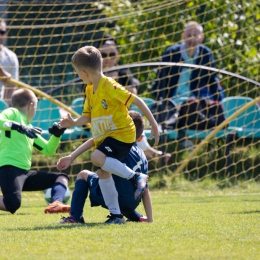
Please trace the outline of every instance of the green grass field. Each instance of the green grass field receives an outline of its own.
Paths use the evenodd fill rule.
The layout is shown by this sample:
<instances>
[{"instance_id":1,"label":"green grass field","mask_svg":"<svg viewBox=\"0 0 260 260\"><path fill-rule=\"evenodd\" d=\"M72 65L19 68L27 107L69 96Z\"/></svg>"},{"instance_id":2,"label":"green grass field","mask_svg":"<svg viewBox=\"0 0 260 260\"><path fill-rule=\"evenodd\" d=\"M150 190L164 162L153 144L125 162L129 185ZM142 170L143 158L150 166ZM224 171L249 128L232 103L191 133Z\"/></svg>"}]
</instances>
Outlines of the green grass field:
<instances>
[{"instance_id":1,"label":"green grass field","mask_svg":"<svg viewBox=\"0 0 260 260\"><path fill-rule=\"evenodd\" d=\"M87 199L84 214L86 225L75 224L63 225L58 224L61 214L45 215L43 211L46 205L44 201L42 192L23 193L23 199L22 206L15 215L4 212L0 212L0 242L1 248L0 259L105 259L113 260L122 259L251 259L260 259L260 193L248 193L239 191L210 193L202 190L193 192L152 191L152 197L155 223L128 223L124 225L106 225L102 224L106 219L107 211L101 208L90 208ZM145 213L142 204L138 209L141 213Z\"/></svg>"}]
</instances>

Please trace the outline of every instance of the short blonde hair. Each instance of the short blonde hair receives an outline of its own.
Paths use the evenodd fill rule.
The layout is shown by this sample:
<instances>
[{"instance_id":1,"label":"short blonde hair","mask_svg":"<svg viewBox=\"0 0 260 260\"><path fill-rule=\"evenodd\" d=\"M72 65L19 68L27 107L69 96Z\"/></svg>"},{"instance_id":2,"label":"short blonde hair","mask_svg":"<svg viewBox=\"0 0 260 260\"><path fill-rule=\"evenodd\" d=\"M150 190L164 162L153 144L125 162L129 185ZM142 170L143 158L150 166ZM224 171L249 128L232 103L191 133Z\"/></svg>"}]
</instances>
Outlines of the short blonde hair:
<instances>
[{"instance_id":1,"label":"short blonde hair","mask_svg":"<svg viewBox=\"0 0 260 260\"><path fill-rule=\"evenodd\" d=\"M101 54L99 50L93 46L85 46L76 51L72 58L72 66L80 70L84 70L84 69L92 71L101 71L102 69L102 58Z\"/></svg>"},{"instance_id":2,"label":"short blonde hair","mask_svg":"<svg viewBox=\"0 0 260 260\"><path fill-rule=\"evenodd\" d=\"M28 89L24 88L25 89L19 89L13 92L12 97L12 101L11 99L12 105L13 107L17 108L21 108L26 106L30 104L34 100L36 96L35 96L34 92Z\"/></svg>"},{"instance_id":3,"label":"short blonde hair","mask_svg":"<svg viewBox=\"0 0 260 260\"><path fill-rule=\"evenodd\" d=\"M186 23L184 27L184 31L185 31L190 28L198 28L201 32L202 33L203 33L203 29L202 25L195 21L191 21L187 23Z\"/></svg>"}]
</instances>

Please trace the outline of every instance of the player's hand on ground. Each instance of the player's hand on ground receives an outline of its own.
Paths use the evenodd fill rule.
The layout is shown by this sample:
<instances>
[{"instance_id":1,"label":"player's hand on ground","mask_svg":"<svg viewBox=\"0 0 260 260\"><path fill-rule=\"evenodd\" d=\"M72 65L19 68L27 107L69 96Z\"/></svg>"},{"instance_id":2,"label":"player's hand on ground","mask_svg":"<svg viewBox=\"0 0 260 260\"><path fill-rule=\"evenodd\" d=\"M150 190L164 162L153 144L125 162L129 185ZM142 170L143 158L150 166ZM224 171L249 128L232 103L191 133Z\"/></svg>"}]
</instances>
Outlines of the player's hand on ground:
<instances>
[{"instance_id":1,"label":"player's hand on ground","mask_svg":"<svg viewBox=\"0 0 260 260\"><path fill-rule=\"evenodd\" d=\"M16 122L12 122L12 124L11 129L20 132L20 133L25 135L32 139L34 138L38 138L37 134L41 135L42 131L42 129L37 127L24 126Z\"/></svg>"},{"instance_id":2,"label":"player's hand on ground","mask_svg":"<svg viewBox=\"0 0 260 260\"><path fill-rule=\"evenodd\" d=\"M59 137L65 132L66 128L60 128L59 123L55 122L52 127L48 129L49 133L57 137Z\"/></svg>"},{"instance_id":3,"label":"player's hand on ground","mask_svg":"<svg viewBox=\"0 0 260 260\"><path fill-rule=\"evenodd\" d=\"M73 127L74 125L74 120L69 113L68 115L67 113L67 116L61 119L59 123L59 127L62 128L66 128Z\"/></svg>"},{"instance_id":4,"label":"player's hand on ground","mask_svg":"<svg viewBox=\"0 0 260 260\"><path fill-rule=\"evenodd\" d=\"M71 165L73 161L71 156L67 156L60 158L58 162L57 163L57 169L61 171L61 170L65 170L66 169Z\"/></svg>"},{"instance_id":5,"label":"player's hand on ground","mask_svg":"<svg viewBox=\"0 0 260 260\"><path fill-rule=\"evenodd\" d=\"M155 127L151 126L150 138L148 139L152 139L154 137L155 139L154 146L157 146L159 142L160 133L159 132L158 127Z\"/></svg>"}]
</instances>

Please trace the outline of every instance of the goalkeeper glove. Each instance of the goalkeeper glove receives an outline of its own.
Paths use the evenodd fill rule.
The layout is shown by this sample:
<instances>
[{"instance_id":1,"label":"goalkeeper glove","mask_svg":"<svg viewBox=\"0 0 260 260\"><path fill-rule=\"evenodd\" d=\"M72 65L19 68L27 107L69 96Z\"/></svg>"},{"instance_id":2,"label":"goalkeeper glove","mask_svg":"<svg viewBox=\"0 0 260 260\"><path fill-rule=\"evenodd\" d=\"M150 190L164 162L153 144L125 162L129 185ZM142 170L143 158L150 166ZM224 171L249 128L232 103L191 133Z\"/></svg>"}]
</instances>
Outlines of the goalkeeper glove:
<instances>
[{"instance_id":1,"label":"goalkeeper glove","mask_svg":"<svg viewBox=\"0 0 260 260\"><path fill-rule=\"evenodd\" d=\"M24 134L30 138L33 139L33 138L37 138L39 137L35 134L40 134L41 136L42 130L42 129L37 127L33 127L27 126L22 125L16 122L12 122L11 125L12 126L8 125L10 126L12 130L15 130L22 134Z\"/></svg>"},{"instance_id":2,"label":"goalkeeper glove","mask_svg":"<svg viewBox=\"0 0 260 260\"><path fill-rule=\"evenodd\" d=\"M55 122L52 127L48 129L49 133L57 137L59 137L65 132L66 128L60 128L58 123L56 122Z\"/></svg>"}]
</instances>

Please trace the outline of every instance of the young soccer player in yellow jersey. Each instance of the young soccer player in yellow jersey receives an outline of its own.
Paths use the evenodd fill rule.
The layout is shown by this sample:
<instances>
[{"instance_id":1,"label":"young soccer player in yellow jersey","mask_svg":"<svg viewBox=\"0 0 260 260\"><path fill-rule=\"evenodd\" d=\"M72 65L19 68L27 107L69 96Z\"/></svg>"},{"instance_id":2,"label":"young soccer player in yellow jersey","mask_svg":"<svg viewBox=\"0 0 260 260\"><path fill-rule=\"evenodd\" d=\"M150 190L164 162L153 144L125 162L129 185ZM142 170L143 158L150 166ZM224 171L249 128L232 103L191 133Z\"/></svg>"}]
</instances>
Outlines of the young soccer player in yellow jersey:
<instances>
[{"instance_id":1,"label":"young soccer player in yellow jersey","mask_svg":"<svg viewBox=\"0 0 260 260\"><path fill-rule=\"evenodd\" d=\"M118 195L111 173L134 182L136 186L135 194L135 199L138 200L142 197L147 180L147 175L135 173L135 171L131 169L121 162L128 154L136 138L136 132L134 123L129 115L128 108L133 103L139 108L149 121L151 125L151 138L155 136L155 146L159 141L159 132L158 125L146 104L138 97L128 91L113 79L105 76L102 72L102 57L100 51L92 46L86 46L79 49L72 57L72 65L81 79L87 84L85 101L82 116L74 120L69 114L59 122L61 128L71 127L91 123L92 137L93 135L95 149L91 156L91 160L94 165L102 169L98 171L100 188L107 206L113 219L110 223L124 223L125 221L120 211L118 200Z\"/></svg>"}]
</instances>

